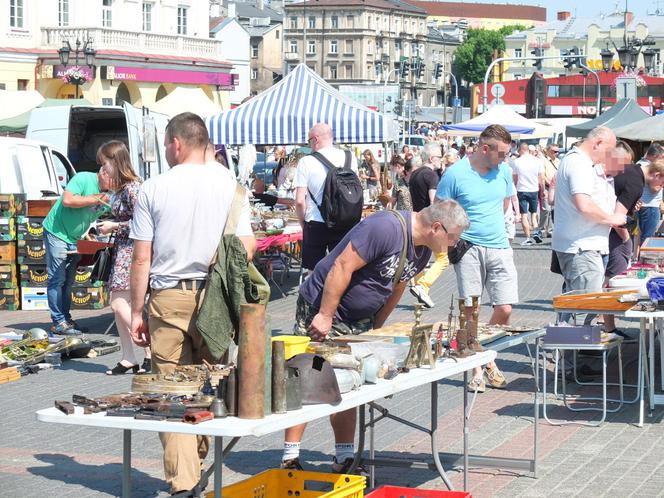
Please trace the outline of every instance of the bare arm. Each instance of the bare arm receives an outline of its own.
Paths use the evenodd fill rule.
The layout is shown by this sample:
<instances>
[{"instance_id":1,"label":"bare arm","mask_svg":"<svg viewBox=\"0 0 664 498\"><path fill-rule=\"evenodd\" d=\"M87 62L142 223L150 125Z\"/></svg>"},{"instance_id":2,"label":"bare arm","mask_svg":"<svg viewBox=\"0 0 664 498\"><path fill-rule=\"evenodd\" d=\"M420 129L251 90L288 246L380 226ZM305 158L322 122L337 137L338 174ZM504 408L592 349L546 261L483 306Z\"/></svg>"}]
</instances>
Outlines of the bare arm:
<instances>
[{"instance_id":1,"label":"bare arm","mask_svg":"<svg viewBox=\"0 0 664 498\"><path fill-rule=\"evenodd\" d=\"M433 204L435 200L436 193L436 189L429 189L428 192L430 203L431 204Z\"/></svg>"},{"instance_id":2,"label":"bare arm","mask_svg":"<svg viewBox=\"0 0 664 498\"><path fill-rule=\"evenodd\" d=\"M65 190L62 197L62 206L70 208L82 208L102 204L107 205L109 198L107 194L101 194L85 196L76 195L69 191Z\"/></svg>"},{"instance_id":3,"label":"bare arm","mask_svg":"<svg viewBox=\"0 0 664 498\"><path fill-rule=\"evenodd\" d=\"M590 220L600 224L621 226L627 221L624 213L614 212L613 214L607 213L597 206L588 194L574 194L573 197L575 206L582 215Z\"/></svg>"},{"instance_id":4,"label":"bare arm","mask_svg":"<svg viewBox=\"0 0 664 498\"><path fill-rule=\"evenodd\" d=\"M132 339L137 345L145 347L150 344L150 338L147 326L143 317L143 310L149 283L149 274L152 256L152 241L146 241L134 240L134 244L131 267L130 278L131 304L131 333Z\"/></svg>"},{"instance_id":5,"label":"bare arm","mask_svg":"<svg viewBox=\"0 0 664 498\"><path fill-rule=\"evenodd\" d=\"M400 282L394 285L393 292L383 306L374 317L374 328L378 328L382 327L391 313L399 302L403 294L408 282Z\"/></svg>"},{"instance_id":6,"label":"bare arm","mask_svg":"<svg viewBox=\"0 0 664 498\"><path fill-rule=\"evenodd\" d=\"M304 225L306 209L306 201L307 189L304 187L296 187L296 194L295 205L297 217L302 229L304 229Z\"/></svg>"},{"instance_id":7,"label":"bare arm","mask_svg":"<svg viewBox=\"0 0 664 498\"><path fill-rule=\"evenodd\" d=\"M257 243L256 245L256 240L254 236L238 236L243 245L247 253L247 261L251 261L255 255L256 249Z\"/></svg>"}]
</instances>

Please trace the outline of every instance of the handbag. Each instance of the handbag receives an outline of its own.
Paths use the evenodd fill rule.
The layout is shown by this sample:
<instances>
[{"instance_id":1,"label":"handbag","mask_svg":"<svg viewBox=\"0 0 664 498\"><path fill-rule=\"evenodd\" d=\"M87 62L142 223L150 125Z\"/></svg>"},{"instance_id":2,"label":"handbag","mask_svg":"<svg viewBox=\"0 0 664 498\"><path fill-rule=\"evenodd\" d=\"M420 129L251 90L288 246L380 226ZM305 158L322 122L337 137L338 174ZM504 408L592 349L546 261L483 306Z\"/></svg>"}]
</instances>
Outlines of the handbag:
<instances>
[{"instance_id":1,"label":"handbag","mask_svg":"<svg viewBox=\"0 0 664 498\"><path fill-rule=\"evenodd\" d=\"M463 239L459 239L455 246L448 250L448 259L451 264L456 264L460 262L462 258L465 254L473 245L472 243Z\"/></svg>"},{"instance_id":2,"label":"handbag","mask_svg":"<svg viewBox=\"0 0 664 498\"><path fill-rule=\"evenodd\" d=\"M113 261L113 252L112 254L113 247L111 246L98 251L95 255L93 266L91 273L91 280L96 281L109 282ZM109 243L113 243L113 237L110 237Z\"/></svg>"}]
</instances>

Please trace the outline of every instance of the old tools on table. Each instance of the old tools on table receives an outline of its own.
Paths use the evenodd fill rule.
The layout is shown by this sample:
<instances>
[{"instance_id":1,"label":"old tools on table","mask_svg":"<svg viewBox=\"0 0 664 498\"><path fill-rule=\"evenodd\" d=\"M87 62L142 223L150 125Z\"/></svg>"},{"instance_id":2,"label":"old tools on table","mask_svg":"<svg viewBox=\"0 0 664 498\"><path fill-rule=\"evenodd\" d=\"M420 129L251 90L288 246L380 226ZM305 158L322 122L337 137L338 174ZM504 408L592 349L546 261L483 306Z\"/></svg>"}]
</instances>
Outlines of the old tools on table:
<instances>
[{"instance_id":1,"label":"old tools on table","mask_svg":"<svg viewBox=\"0 0 664 498\"><path fill-rule=\"evenodd\" d=\"M439 358L450 358L456 361L458 361L452 349L452 335L456 325L456 317L454 313L455 309L454 304L454 295L451 295L450 305L447 322L447 330L446 339L444 342L442 335L442 324L439 325L439 328L436 346L436 356Z\"/></svg>"},{"instance_id":2,"label":"old tools on table","mask_svg":"<svg viewBox=\"0 0 664 498\"><path fill-rule=\"evenodd\" d=\"M430 341L431 325L420 325L422 310L422 305L418 303L415 306L415 323L412 329L410 347L405 362L405 367L410 368L418 368L427 363L432 369L436 363L431 350Z\"/></svg>"}]
</instances>

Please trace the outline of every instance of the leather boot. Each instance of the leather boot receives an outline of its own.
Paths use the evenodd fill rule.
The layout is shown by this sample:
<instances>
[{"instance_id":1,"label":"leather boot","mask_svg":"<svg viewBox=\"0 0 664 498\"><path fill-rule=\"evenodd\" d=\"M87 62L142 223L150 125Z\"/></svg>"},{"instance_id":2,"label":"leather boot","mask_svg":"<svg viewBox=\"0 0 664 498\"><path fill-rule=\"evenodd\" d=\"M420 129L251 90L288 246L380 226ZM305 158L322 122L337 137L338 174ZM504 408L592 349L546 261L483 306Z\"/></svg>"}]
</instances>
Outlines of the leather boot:
<instances>
[{"instance_id":1,"label":"leather boot","mask_svg":"<svg viewBox=\"0 0 664 498\"><path fill-rule=\"evenodd\" d=\"M455 355L460 358L465 358L476 353L470 349L467 344L468 334L468 330L470 323L466 322L466 328L458 328L456 335L456 350Z\"/></svg>"}]
</instances>

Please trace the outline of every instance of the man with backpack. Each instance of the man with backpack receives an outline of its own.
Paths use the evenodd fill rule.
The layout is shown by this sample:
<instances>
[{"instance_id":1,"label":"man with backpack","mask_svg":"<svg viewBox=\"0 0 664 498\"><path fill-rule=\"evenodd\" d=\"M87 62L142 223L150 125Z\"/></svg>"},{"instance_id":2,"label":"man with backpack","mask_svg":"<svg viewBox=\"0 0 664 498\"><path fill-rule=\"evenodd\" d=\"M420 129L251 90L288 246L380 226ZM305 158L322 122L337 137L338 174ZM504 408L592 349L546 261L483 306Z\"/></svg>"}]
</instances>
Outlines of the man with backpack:
<instances>
[{"instance_id":1,"label":"man with backpack","mask_svg":"<svg viewBox=\"0 0 664 498\"><path fill-rule=\"evenodd\" d=\"M302 267L312 271L316 264L335 247L353 225L360 221L363 202L362 187L359 179L356 159L351 153L333 146L333 135L331 127L324 123L318 123L311 128L308 135L308 142L313 154L302 157L298 163L296 178L296 199L295 203L298 219L303 230L302 253Z\"/></svg>"}]
</instances>

